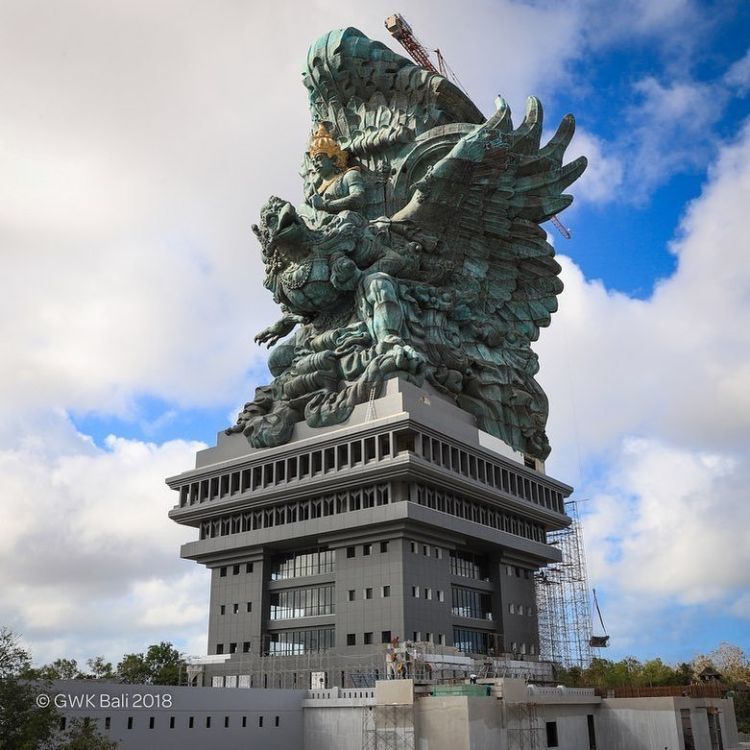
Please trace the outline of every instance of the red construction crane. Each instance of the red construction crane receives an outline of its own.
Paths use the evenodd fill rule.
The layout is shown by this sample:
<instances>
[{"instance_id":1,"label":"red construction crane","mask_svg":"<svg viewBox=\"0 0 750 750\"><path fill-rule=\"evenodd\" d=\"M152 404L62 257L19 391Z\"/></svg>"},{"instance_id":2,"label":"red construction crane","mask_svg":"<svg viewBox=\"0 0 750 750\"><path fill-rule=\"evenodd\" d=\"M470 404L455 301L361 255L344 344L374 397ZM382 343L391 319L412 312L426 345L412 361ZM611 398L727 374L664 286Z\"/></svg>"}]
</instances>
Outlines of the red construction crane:
<instances>
[{"instance_id":1,"label":"red construction crane","mask_svg":"<svg viewBox=\"0 0 750 750\"><path fill-rule=\"evenodd\" d=\"M407 51L414 61L423 67L435 73L442 73L434 65L431 60L427 49L416 38L411 27L401 14L396 13L386 18L385 23L385 27L389 32ZM437 59L442 59L441 55Z\"/></svg>"}]
</instances>

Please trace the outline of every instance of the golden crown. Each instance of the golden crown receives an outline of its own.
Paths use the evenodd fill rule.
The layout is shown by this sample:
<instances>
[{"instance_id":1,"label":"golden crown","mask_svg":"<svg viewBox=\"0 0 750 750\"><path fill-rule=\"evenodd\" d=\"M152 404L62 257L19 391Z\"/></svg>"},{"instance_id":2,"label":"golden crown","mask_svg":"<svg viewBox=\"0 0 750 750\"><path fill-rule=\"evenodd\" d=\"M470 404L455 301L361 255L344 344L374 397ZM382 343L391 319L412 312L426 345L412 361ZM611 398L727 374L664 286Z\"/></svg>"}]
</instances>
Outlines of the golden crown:
<instances>
[{"instance_id":1,"label":"golden crown","mask_svg":"<svg viewBox=\"0 0 750 750\"><path fill-rule=\"evenodd\" d=\"M323 153L330 158L335 160L338 167L342 169L346 167L348 155L339 145L336 140L327 129L324 124L320 124L316 132L311 136L308 153L312 158L318 154Z\"/></svg>"}]
</instances>

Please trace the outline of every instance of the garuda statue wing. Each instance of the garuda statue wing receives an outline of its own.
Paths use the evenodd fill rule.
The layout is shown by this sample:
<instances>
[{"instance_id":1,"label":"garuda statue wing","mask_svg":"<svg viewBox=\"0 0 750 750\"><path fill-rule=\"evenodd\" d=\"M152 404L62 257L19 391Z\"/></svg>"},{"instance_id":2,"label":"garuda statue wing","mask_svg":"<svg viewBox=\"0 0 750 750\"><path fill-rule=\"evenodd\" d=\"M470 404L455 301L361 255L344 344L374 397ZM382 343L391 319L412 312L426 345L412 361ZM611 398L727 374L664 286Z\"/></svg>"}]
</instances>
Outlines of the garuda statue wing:
<instances>
[{"instance_id":1,"label":"garuda statue wing","mask_svg":"<svg viewBox=\"0 0 750 750\"><path fill-rule=\"evenodd\" d=\"M426 238L422 245L441 258L448 272L436 283L455 300L454 314L445 323L455 326L459 351L450 352L442 335L442 348L436 349L428 334L420 348L433 353L430 360L452 358L464 364L456 399L461 406L475 414L481 427L532 455L545 458L549 450L544 429L547 413L547 399L533 377L538 369L537 359L529 344L538 338L540 327L548 325L562 287L553 249L539 225L570 205L573 197L562 192L587 168L584 156L563 167L563 154L574 133L574 118L566 115L552 140L541 149L542 109L538 100L530 97L523 125L514 130L509 109L505 102L489 120L469 132L415 184L408 204L391 218L395 224L411 225ZM459 382L442 368L434 371L448 385Z\"/></svg>"}]
</instances>

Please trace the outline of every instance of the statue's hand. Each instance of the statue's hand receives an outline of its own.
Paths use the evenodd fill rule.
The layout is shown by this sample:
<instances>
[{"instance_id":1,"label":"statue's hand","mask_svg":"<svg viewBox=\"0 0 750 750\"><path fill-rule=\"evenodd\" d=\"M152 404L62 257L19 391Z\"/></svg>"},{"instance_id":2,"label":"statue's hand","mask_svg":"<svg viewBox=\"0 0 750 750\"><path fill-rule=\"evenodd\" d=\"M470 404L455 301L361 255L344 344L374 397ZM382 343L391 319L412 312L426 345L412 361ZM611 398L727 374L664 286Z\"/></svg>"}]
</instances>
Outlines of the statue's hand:
<instances>
[{"instance_id":1,"label":"statue's hand","mask_svg":"<svg viewBox=\"0 0 750 750\"><path fill-rule=\"evenodd\" d=\"M310 198L310 204L314 209L319 210L324 210L325 204L326 202L324 196L317 193L313 193Z\"/></svg>"},{"instance_id":2,"label":"statue's hand","mask_svg":"<svg viewBox=\"0 0 750 750\"><path fill-rule=\"evenodd\" d=\"M257 334L254 339L256 343L261 344L265 343L270 348L282 338L290 333L296 325L297 321L291 317L285 317L266 328Z\"/></svg>"}]
</instances>

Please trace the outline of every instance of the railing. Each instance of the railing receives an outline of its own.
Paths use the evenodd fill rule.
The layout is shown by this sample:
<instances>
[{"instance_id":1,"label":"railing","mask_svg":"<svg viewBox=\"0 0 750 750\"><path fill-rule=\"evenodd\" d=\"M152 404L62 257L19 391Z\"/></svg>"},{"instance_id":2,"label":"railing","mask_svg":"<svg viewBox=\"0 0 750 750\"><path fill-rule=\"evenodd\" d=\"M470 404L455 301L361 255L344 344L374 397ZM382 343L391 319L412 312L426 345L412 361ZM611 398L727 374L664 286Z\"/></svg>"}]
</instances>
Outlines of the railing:
<instances>
[{"instance_id":1,"label":"railing","mask_svg":"<svg viewBox=\"0 0 750 750\"><path fill-rule=\"evenodd\" d=\"M541 697L545 696L566 697L593 697L597 694L595 688L581 688L560 686L556 687L532 685L528 685L528 692L530 696L537 696Z\"/></svg>"},{"instance_id":2,"label":"railing","mask_svg":"<svg viewBox=\"0 0 750 750\"><path fill-rule=\"evenodd\" d=\"M357 699L374 699L375 693L374 688L353 688L345 689L335 687L328 689L307 690L307 699L321 700L336 699L344 699L348 700Z\"/></svg>"},{"instance_id":3,"label":"railing","mask_svg":"<svg viewBox=\"0 0 750 750\"><path fill-rule=\"evenodd\" d=\"M708 683L704 684L659 686L655 687L638 687L628 686L612 688L597 688L596 693L602 697L627 698L650 697L680 697L703 698L721 698L725 696L728 690L727 686L720 683Z\"/></svg>"}]
</instances>

